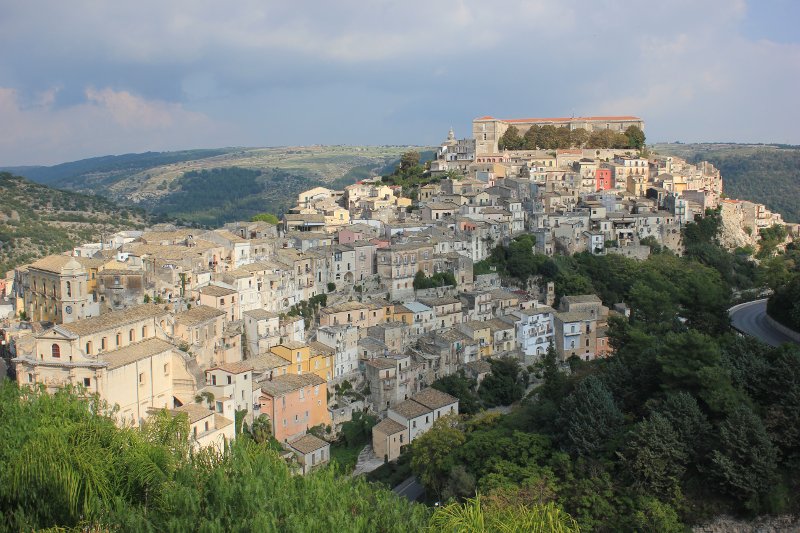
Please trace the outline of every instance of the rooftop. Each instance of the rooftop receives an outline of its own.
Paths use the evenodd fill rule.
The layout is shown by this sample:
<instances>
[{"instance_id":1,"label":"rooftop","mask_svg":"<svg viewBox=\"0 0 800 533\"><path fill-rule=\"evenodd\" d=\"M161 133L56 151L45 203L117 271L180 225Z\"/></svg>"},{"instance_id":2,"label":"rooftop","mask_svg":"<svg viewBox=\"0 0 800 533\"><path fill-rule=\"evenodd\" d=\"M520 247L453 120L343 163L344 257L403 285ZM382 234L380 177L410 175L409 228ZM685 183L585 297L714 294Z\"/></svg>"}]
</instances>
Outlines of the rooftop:
<instances>
[{"instance_id":1,"label":"rooftop","mask_svg":"<svg viewBox=\"0 0 800 533\"><path fill-rule=\"evenodd\" d=\"M119 349L100 354L99 358L109 363L108 364L107 370L113 370L127 365L133 362L140 360L171 350L175 347L168 342L160 339L153 338L138 342Z\"/></svg>"},{"instance_id":2,"label":"rooftop","mask_svg":"<svg viewBox=\"0 0 800 533\"><path fill-rule=\"evenodd\" d=\"M198 404L189 403L176 408L169 411L174 415L178 415L183 413L187 413L190 425L214 414L214 412Z\"/></svg>"},{"instance_id":3,"label":"rooftop","mask_svg":"<svg viewBox=\"0 0 800 533\"><path fill-rule=\"evenodd\" d=\"M317 437L311 434L307 434L288 443L290 447L304 455L309 454L315 451L329 446L328 442Z\"/></svg>"},{"instance_id":4,"label":"rooftop","mask_svg":"<svg viewBox=\"0 0 800 533\"><path fill-rule=\"evenodd\" d=\"M402 402L396 405L390 409L404 418L409 419L416 418L432 412L432 410L413 400L413 398Z\"/></svg>"},{"instance_id":5,"label":"rooftop","mask_svg":"<svg viewBox=\"0 0 800 533\"><path fill-rule=\"evenodd\" d=\"M458 403L458 399L448 394L433 388L429 387L412 396L411 399L429 409L433 410L457 403Z\"/></svg>"},{"instance_id":6,"label":"rooftop","mask_svg":"<svg viewBox=\"0 0 800 533\"><path fill-rule=\"evenodd\" d=\"M215 297L222 297L237 294L236 290L216 285L209 285L200 289L200 294Z\"/></svg>"},{"instance_id":7,"label":"rooftop","mask_svg":"<svg viewBox=\"0 0 800 533\"><path fill-rule=\"evenodd\" d=\"M386 418L377 424L373 427L373 431L378 431L386 435L391 435L399 433L404 431L408 428L402 424L392 419Z\"/></svg>"},{"instance_id":8,"label":"rooftop","mask_svg":"<svg viewBox=\"0 0 800 533\"><path fill-rule=\"evenodd\" d=\"M274 397L282 396L294 391L301 389L308 386L314 386L324 384L326 381L313 373L299 375L289 374L276 377L271 380L261 382L261 389L264 393Z\"/></svg>"},{"instance_id":9,"label":"rooftop","mask_svg":"<svg viewBox=\"0 0 800 533\"><path fill-rule=\"evenodd\" d=\"M155 304L144 304L121 311L116 311L66 324L61 324L59 327L75 335L80 336L89 335L141 321L167 315L169 313L161 307Z\"/></svg>"},{"instance_id":10,"label":"rooftop","mask_svg":"<svg viewBox=\"0 0 800 533\"><path fill-rule=\"evenodd\" d=\"M197 305L188 310L175 315L175 323L187 326L193 326L216 318L220 316L224 316L226 312L204 305Z\"/></svg>"}]
</instances>

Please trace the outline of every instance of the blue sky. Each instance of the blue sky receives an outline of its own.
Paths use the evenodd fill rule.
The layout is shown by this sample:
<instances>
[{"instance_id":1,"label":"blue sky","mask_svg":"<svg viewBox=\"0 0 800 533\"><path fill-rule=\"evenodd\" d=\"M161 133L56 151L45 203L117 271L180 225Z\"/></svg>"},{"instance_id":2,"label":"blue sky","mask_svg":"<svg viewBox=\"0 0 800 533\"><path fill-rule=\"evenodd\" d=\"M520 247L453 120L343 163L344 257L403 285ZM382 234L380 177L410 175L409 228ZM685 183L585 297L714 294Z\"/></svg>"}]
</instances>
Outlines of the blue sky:
<instances>
[{"instance_id":1,"label":"blue sky","mask_svg":"<svg viewBox=\"0 0 800 533\"><path fill-rule=\"evenodd\" d=\"M628 114L643 116L649 141L716 141L800 143L800 106L796 101L800 86L800 2L789 0L664 0L656 2L627 0L373 1L295 1L291 2L190 0L119 2L41 0L26 2L0 2L0 165L50 164L98 155L206 147L317 144L428 144L440 142L452 124L459 136L468 136L472 118L486 114L501 117Z\"/></svg>"}]
</instances>

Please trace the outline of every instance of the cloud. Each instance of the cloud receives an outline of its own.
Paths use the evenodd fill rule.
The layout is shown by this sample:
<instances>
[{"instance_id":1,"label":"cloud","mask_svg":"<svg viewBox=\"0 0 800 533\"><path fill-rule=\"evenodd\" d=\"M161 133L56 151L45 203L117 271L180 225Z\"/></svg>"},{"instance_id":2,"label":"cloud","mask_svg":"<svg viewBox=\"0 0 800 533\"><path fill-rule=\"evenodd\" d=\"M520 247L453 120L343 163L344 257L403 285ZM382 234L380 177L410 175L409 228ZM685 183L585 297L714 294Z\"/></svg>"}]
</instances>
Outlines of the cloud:
<instances>
[{"instance_id":1,"label":"cloud","mask_svg":"<svg viewBox=\"0 0 800 533\"><path fill-rule=\"evenodd\" d=\"M4 155L3 165L57 163L67 159L133 151L161 150L192 147L196 144L208 145L219 126L201 113L186 110L179 104L147 100L125 91L116 91L110 88L97 89L89 87L85 91L85 100L80 104L59 108L53 105L59 89L53 88L38 95L30 105L26 105L17 90L0 86L0 122L9 126L0 130L0 154Z\"/></svg>"},{"instance_id":2,"label":"cloud","mask_svg":"<svg viewBox=\"0 0 800 533\"><path fill-rule=\"evenodd\" d=\"M650 139L777 141L800 143L794 92L800 84L800 55L796 28L763 3L723 0L680 0L641 2L629 0L510 0L491 2L476 0L376 2L301 0L294 2L179 0L167 3L145 0L134 3L45 1L10 3L0 19L0 85L15 91L10 110L36 151L10 141L0 145L0 162L32 159L45 146L43 160L149 147L161 149L194 145L288 144L322 142L375 144L438 142L452 124L460 135L468 133L472 117L488 114L497 116L625 113L644 117ZM779 25L781 38L779 43L769 39Z\"/></svg>"}]
</instances>

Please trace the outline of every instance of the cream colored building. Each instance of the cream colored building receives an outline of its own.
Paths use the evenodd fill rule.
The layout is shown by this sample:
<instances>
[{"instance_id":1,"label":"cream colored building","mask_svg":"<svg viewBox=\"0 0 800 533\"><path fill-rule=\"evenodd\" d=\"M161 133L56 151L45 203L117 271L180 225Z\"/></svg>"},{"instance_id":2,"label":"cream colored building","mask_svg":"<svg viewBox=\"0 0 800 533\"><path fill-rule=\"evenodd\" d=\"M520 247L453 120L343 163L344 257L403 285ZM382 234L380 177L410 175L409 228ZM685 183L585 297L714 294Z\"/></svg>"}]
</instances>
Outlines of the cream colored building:
<instances>
[{"instance_id":1,"label":"cream colored building","mask_svg":"<svg viewBox=\"0 0 800 533\"><path fill-rule=\"evenodd\" d=\"M18 345L16 364L17 380L20 385L44 384L50 392L66 385L84 386L89 392L97 394L111 406L118 406L117 418L121 425L139 425L152 409L172 408L176 404L186 403L193 399L197 381L188 370L187 361L174 345L166 340L162 322L166 321L166 311L154 305L142 305L120 312L116 312L57 326L28 338Z\"/></svg>"},{"instance_id":2,"label":"cream colored building","mask_svg":"<svg viewBox=\"0 0 800 533\"><path fill-rule=\"evenodd\" d=\"M55 323L70 323L99 313L99 308L93 305L89 285L90 281L89 272L81 263L79 259L64 255L51 255L38 260L20 272L20 282L17 286L17 292L23 299L24 311L29 319L35 321L49 321Z\"/></svg>"}]
</instances>

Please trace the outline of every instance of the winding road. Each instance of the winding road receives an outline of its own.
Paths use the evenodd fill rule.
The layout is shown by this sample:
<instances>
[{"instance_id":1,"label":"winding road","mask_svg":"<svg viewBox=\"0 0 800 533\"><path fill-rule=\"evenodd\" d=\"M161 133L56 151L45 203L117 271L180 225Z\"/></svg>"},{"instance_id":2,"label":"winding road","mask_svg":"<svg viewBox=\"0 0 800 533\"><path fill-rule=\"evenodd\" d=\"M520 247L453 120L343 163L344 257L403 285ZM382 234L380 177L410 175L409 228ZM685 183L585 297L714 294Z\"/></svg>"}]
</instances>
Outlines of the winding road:
<instances>
[{"instance_id":1,"label":"winding road","mask_svg":"<svg viewBox=\"0 0 800 533\"><path fill-rule=\"evenodd\" d=\"M756 338L764 342L773 346L779 346L785 342L796 342L781 331L776 329L767 321L766 310L767 299L763 299L736 305L728 310L733 328L742 333Z\"/></svg>"}]
</instances>

